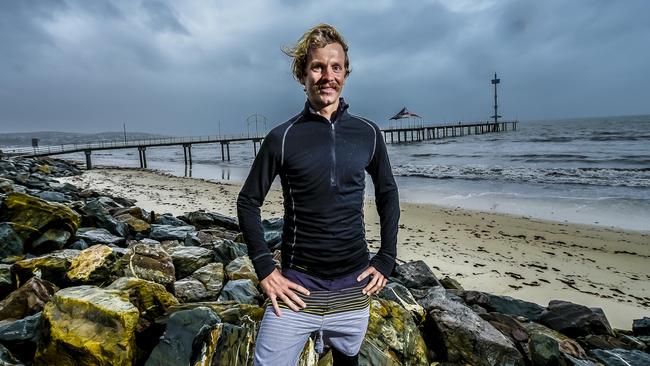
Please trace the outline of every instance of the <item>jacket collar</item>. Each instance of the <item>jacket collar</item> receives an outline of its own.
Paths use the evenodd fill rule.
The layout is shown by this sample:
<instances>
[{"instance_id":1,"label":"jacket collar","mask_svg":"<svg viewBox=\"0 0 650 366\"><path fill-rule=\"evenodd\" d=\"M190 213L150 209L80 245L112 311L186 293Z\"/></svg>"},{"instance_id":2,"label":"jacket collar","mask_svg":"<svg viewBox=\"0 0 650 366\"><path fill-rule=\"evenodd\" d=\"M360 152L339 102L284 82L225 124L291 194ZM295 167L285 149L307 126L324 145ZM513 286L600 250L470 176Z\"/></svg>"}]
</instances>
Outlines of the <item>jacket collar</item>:
<instances>
[{"instance_id":1,"label":"jacket collar","mask_svg":"<svg viewBox=\"0 0 650 366\"><path fill-rule=\"evenodd\" d=\"M347 110L349 106L341 96L339 99L339 105L335 117L331 122L334 123L340 120L348 114ZM324 119L324 117L316 113L316 112L311 106L308 100L307 100L301 113L304 117L311 117L316 116Z\"/></svg>"}]
</instances>

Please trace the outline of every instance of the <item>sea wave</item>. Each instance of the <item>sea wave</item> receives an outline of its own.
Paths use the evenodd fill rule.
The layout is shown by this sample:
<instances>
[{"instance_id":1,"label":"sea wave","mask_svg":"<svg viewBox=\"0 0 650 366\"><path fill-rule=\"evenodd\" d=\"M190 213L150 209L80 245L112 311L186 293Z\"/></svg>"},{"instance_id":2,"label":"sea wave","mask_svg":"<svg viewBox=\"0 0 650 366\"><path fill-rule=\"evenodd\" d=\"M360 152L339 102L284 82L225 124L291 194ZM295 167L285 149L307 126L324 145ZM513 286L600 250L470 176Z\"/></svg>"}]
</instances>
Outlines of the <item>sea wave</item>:
<instances>
[{"instance_id":1,"label":"sea wave","mask_svg":"<svg viewBox=\"0 0 650 366\"><path fill-rule=\"evenodd\" d=\"M492 181L551 184L575 184L596 186L650 188L650 168L596 168L592 167L584 168L551 168L507 167L463 166L399 164L393 167L394 174L400 176L412 176L425 178L446 180L451 179L459 179L477 181Z\"/></svg>"}]
</instances>

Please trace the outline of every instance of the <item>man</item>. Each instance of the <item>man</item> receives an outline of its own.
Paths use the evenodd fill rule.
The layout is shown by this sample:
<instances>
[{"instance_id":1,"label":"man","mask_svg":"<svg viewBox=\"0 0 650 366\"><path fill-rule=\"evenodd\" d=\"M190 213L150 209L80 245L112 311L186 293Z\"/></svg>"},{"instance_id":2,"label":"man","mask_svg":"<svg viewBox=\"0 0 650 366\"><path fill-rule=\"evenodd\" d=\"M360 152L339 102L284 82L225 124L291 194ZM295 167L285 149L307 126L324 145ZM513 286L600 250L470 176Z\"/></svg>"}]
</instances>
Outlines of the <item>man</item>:
<instances>
[{"instance_id":1,"label":"man","mask_svg":"<svg viewBox=\"0 0 650 366\"><path fill-rule=\"evenodd\" d=\"M399 215L398 191L392 174L385 144L379 129L374 123L348 113L348 104L339 96L350 72L347 44L335 28L321 23L307 31L292 49L283 50L293 58L293 75L303 86L308 98L304 108L299 114L270 131L264 140L237 201L239 223L262 288L272 306L267 306L256 341L255 365L295 365L310 334L316 334L316 348L321 352L324 345L332 348L335 365L357 365L358 353L366 331L369 317L369 296L377 293L384 287L395 263L397 230ZM275 266L272 255L265 242L260 217L260 208L275 176L280 176L284 199L284 218L281 273ZM363 217L365 177L367 171L373 180L381 228L381 249L369 260Z\"/></svg>"}]
</instances>

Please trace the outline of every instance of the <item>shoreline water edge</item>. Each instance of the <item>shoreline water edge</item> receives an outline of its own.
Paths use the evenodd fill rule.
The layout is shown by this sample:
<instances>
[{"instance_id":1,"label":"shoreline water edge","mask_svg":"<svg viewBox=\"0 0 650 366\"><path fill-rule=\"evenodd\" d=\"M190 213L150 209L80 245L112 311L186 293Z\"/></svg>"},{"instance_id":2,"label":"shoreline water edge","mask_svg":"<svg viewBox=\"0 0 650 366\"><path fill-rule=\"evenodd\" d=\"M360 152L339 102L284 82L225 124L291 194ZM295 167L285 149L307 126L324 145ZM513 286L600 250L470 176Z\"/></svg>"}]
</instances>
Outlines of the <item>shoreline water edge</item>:
<instances>
[{"instance_id":1,"label":"shoreline water edge","mask_svg":"<svg viewBox=\"0 0 650 366\"><path fill-rule=\"evenodd\" d=\"M544 305L555 299L570 301L591 307L602 308L613 326L624 329L629 328L633 320L650 315L650 232L543 220L508 214L444 207L423 203L401 202L401 215L398 239L398 259L403 262L422 260L441 278L447 276L456 280L466 289L483 291L510 296ZM100 167L77 176L58 178L61 182L73 184L81 189L90 189L136 200L137 205L145 210L176 215L199 210L236 217L236 198L242 183L175 176L161 171L132 168ZM371 250L379 248L379 227L374 202L366 198L365 211L367 239ZM263 218L282 217L282 194L278 186L273 186L262 209Z\"/></svg>"}]
</instances>

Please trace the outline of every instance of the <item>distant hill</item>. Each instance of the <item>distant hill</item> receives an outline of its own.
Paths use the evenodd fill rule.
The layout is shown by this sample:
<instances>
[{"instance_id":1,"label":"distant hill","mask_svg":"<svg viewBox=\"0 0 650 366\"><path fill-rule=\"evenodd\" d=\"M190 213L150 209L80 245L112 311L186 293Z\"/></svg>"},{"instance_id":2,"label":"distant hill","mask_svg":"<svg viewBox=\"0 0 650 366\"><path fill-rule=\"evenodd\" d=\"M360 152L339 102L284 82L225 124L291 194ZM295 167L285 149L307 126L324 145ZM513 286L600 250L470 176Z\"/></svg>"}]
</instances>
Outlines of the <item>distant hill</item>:
<instances>
[{"instance_id":1,"label":"distant hill","mask_svg":"<svg viewBox=\"0 0 650 366\"><path fill-rule=\"evenodd\" d=\"M124 140L124 132L82 133L62 132L48 131L41 131L37 132L17 133L8 133L0 134L0 146L5 147L27 147L32 146L32 138L39 138L39 146L44 146L68 144L81 143L92 143L92 142ZM127 132L127 140L143 139L162 138L171 137L164 135L154 134L139 132Z\"/></svg>"}]
</instances>

